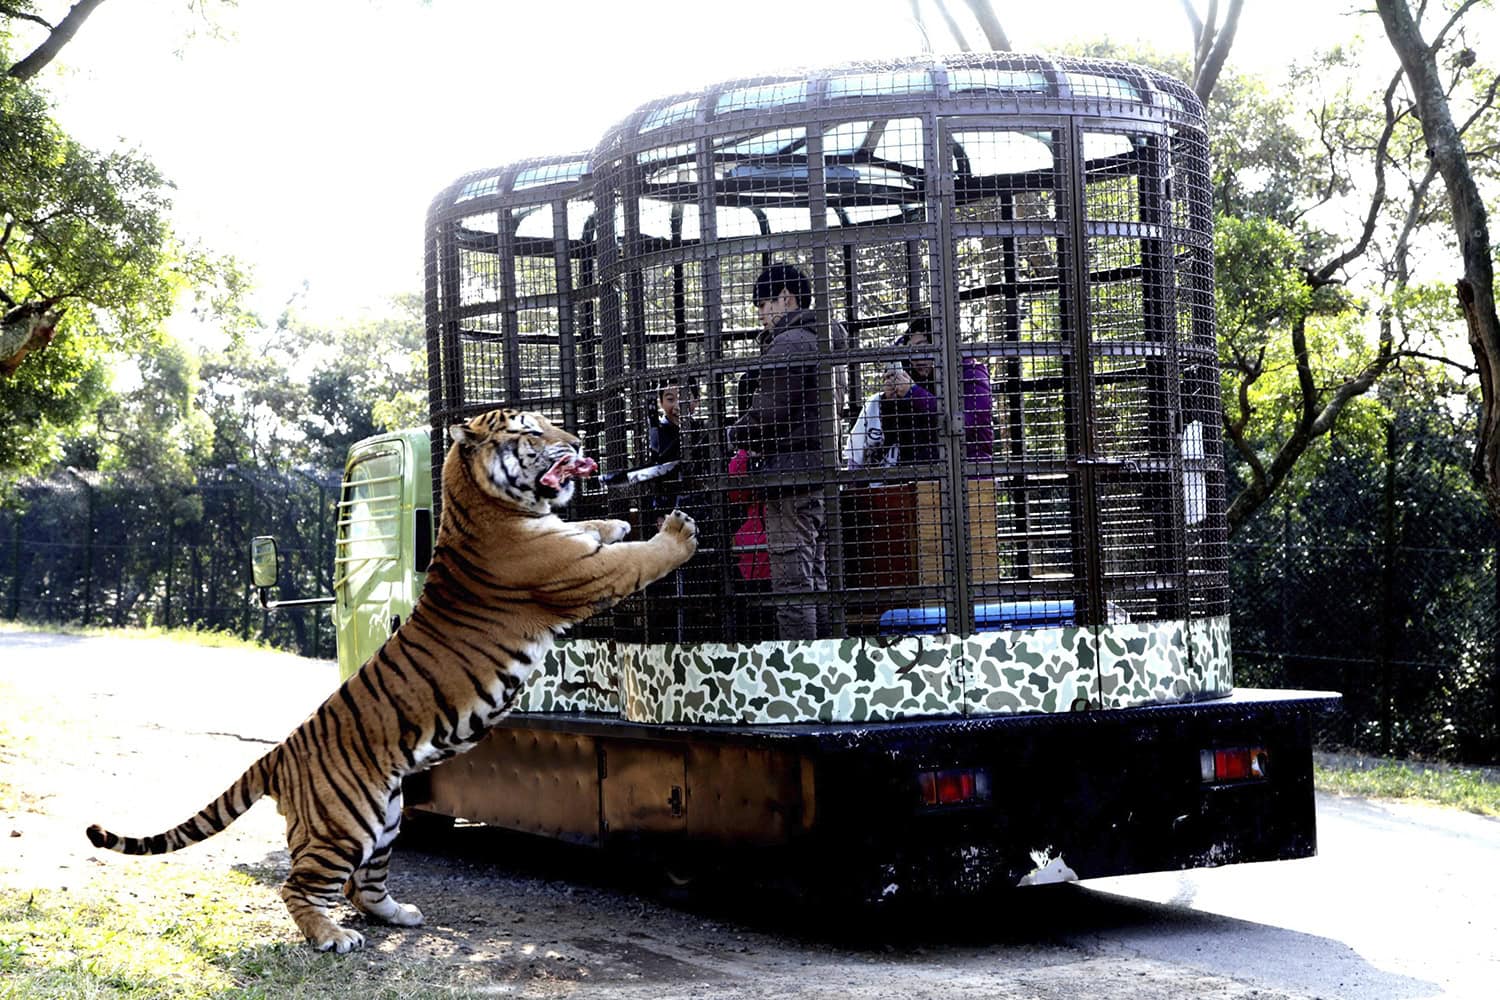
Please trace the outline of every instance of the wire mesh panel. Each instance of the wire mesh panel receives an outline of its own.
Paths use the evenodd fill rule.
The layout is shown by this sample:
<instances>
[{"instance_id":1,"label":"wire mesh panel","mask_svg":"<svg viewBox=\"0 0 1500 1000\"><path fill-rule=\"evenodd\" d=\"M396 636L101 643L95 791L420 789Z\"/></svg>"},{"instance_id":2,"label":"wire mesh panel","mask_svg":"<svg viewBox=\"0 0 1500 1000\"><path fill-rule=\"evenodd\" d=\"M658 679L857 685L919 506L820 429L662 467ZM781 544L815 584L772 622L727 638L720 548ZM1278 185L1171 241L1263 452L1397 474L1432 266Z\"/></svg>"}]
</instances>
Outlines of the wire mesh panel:
<instances>
[{"instance_id":1,"label":"wire mesh panel","mask_svg":"<svg viewBox=\"0 0 1500 1000\"><path fill-rule=\"evenodd\" d=\"M1077 624L1084 608L1087 551L1080 543L1085 499L1075 458L1080 454L1082 425L1077 400L1077 311L1074 279L1070 134L1063 119L1048 117L1024 119L948 117L944 119L942 137L952 178L948 248L957 372L961 387L965 505L969 558L967 607L972 613L972 627L995 627L995 615L1016 614L1052 625Z\"/></svg>"},{"instance_id":2,"label":"wire mesh panel","mask_svg":"<svg viewBox=\"0 0 1500 1000\"><path fill-rule=\"evenodd\" d=\"M1179 641L1227 666L1225 483L1214 445L1219 429L1206 149L1200 104L1182 84L1128 64L988 54L857 65L725 84L647 104L615 126L568 183L526 190L516 181L533 164L466 179L445 194L430 244L438 309L432 328L445 375L435 387L434 418L505 402L534 406L588 432L605 473L584 498L631 522L636 538L649 538L672 507L687 509L701 527L695 560L588 626L593 636L649 644L1066 631L1076 667L1087 643ZM1105 681L1082 672L1078 689L1105 702Z\"/></svg>"},{"instance_id":3,"label":"wire mesh panel","mask_svg":"<svg viewBox=\"0 0 1500 1000\"><path fill-rule=\"evenodd\" d=\"M599 424L592 394L599 385L594 298L596 229L588 186L589 160L584 154L528 161L464 176L439 195L429 208L426 258L430 412L433 426L434 496L440 496L440 468L445 449L445 426L500 405L533 409L576 429Z\"/></svg>"}]
</instances>

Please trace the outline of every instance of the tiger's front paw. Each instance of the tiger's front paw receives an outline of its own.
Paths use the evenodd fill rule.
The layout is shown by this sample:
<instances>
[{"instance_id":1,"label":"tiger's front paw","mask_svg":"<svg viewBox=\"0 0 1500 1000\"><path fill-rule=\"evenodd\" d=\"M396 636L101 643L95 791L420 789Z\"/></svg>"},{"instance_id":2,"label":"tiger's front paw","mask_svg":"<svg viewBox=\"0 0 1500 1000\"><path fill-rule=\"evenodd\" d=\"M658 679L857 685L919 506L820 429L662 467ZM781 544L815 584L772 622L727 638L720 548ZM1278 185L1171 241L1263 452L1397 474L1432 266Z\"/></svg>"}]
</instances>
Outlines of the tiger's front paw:
<instances>
[{"instance_id":1,"label":"tiger's front paw","mask_svg":"<svg viewBox=\"0 0 1500 1000\"><path fill-rule=\"evenodd\" d=\"M685 560L695 553L698 545L698 529L694 520L681 510L674 510L662 520L661 534L670 538L682 545L686 551Z\"/></svg>"}]
</instances>

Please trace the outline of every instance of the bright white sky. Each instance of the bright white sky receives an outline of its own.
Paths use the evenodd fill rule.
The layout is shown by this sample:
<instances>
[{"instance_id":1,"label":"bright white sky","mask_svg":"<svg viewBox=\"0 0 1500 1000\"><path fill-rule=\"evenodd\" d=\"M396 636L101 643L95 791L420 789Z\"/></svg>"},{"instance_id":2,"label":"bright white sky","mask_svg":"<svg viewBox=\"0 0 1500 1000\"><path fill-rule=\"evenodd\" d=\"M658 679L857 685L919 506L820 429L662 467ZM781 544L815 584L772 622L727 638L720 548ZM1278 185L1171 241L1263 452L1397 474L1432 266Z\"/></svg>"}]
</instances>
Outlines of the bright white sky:
<instances>
[{"instance_id":1,"label":"bright white sky","mask_svg":"<svg viewBox=\"0 0 1500 1000\"><path fill-rule=\"evenodd\" d=\"M394 293L420 290L424 214L433 195L463 172L528 156L590 148L611 124L646 100L728 79L788 67L914 53L922 47L907 0L534 0L530 2L466 0L258 0L214 10L226 38L186 37L194 25L185 0L108 0L89 20L45 80L57 99L57 117L78 139L108 149L123 141L144 150L177 185L176 216L179 233L248 262L259 283L255 303L269 319L307 281L304 315L323 320L377 309ZM1017 50L1042 50L1072 38L1144 39L1163 49L1187 49L1191 37L1179 0L998 0L995 5ZM1248 0L1230 64L1266 72L1319 45L1346 39L1357 26L1378 34L1378 20L1346 16L1352 0ZM934 47L953 48L934 19Z\"/></svg>"}]
</instances>

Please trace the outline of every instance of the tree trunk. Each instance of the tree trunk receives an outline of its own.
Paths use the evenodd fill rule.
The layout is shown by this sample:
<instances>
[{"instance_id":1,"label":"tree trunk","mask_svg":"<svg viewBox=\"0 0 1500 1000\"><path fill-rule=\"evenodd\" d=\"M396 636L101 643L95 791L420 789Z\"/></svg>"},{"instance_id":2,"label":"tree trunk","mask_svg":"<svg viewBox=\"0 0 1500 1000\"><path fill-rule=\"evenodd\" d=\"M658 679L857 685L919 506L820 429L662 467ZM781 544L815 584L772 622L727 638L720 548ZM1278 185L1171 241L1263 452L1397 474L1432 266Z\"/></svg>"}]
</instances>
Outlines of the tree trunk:
<instances>
[{"instance_id":1,"label":"tree trunk","mask_svg":"<svg viewBox=\"0 0 1500 1000\"><path fill-rule=\"evenodd\" d=\"M985 36L990 48L995 51L1011 51L1012 47L1007 35L993 9L990 0L967 0L972 13Z\"/></svg>"},{"instance_id":2,"label":"tree trunk","mask_svg":"<svg viewBox=\"0 0 1500 1000\"><path fill-rule=\"evenodd\" d=\"M1232 46L1244 0L1231 0L1222 27L1216 24L1217 5L1211 3L1207 23L1199 19L1190 0L1183 0L1183 7L1193 29L1195 45L1192 84L1194 91L1206 106Z\"/></svg>"},{"instance_id":3,"label":"tree trunk","mask_svg":"<svg viewBox=\"0 0 1500 1000\"><path fill-rule=\"evenodd\" d=\"M1445 183L1449 195L1464 272L1458 284L1459 303L1467 321L1482 388L1482 406L1472 470L1495 518L1500 523L1500 402L1496 398L1497 377L1500 373L1500 324L1494 299L1493 272L1486 210L1476 184L1437 69L1435 51L1424 40L1404 0L1377 0L1377 7L1388 36L1410 84L1428 150Z\"/></svg>"},{"instance_id":4,"label":"tree trunk","mask_svg":"<svg viewBox=\"0 0 1500 1000\"><path fill-rule=\"evenodd\" d=\"M79 0L51 31L46 39L33 51L8 69L7 74L13 78L22 81L29 80L54 59L58 53L73 37L84 22L104 0Z\"/></svg>"}]
</instances>

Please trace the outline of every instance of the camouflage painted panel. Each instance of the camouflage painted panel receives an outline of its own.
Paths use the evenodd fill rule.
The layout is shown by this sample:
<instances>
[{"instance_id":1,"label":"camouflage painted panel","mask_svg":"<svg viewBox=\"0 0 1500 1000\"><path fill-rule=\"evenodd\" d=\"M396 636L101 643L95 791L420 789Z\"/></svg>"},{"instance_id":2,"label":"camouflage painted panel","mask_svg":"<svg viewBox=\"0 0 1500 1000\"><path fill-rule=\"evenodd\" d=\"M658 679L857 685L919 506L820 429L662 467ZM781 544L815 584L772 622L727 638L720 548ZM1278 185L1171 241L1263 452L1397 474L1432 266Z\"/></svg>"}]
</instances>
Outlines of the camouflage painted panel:
<instances>
[{"instance_id":1,"label":"camouflage painted panel","mask_svg":"<svg viewBox=\"0 0 1500 1000\"><path fill-rule=\"evenodd\" d=\"M1192 676L1198 685L1195 691L1229 694L1233 688L1233 667L1229 616L1219 616L1213 618L1194 620L1189 623L1189 630L1192 654Z\"/></svg>"},{"instance_id":2,"label":"camouflage painted panel","mask_svg":"<svg viewBox=\"0 0 1500 1000\"><path fill-rule=\"evenodd\" d=\"M1094 702L1097 707L1109 709L1183 700L1189 693L1188 656L1185 622L1156 622L1109 625L1099 630L1099 663L1100 685Z\"/></svg>"},{"instance_id":3,"label":"camouflage painted panel","mask_svg":"<svg viewBox=\"0 0 1500 1000\"><path fill-rule=\"evenodd\" d=\"M906 636L887 643L849 639L731 645L720 644L621 646L621 674L624 718L635 722L754 723L874 721L962 713L963 692L958 664L949 654L950 639Z\"/></svg>"},{"instance_id":4,"label":"camouflage painted panel","mask_svg":"<svg viewBox=\"0 0 1500 1000\"><path fill-rule=\"evenodd\" d=\"M558 646L526 690L518 710L615 712L634 722L742 723L879 721L901 718L1070 711L1084 702L1095 708L1121 708L1232 691L1228 617L1197 621L1110 625L1098 630L1071 628L1004 631L968 636L903 637L880 641L852 639L762 643L754 645L696 644L633 645L577 640Z\"/></svg>"},{"instance_id":5,"label":"camouflage painted panel","mask_svg":"<svg viewBox=\"0 0 1500 1000\"><path fill-rule=\"evenodd\" d=\"M1070 711L1078 700L1090 701L1094 699L1098 676L1095 638L1091 629L1071 627L980 633L962 640L958 652L965 671L965 713L979 715Z\"/></svg>"},{"instance_id":6,"label":"camouflage painted panel","mask_svg":"<svg viewBox=\"0 0 1500 1000\"><path fill-rule=\"evenodd\" d=\"M618 681L612 668L615 658L607 644L590 641L574 641L555 645L548 653L542 664L523 688L515 711L530 712L552 712L585 711L615 714L619 713Z\"/></svg>"}]
</instances>

